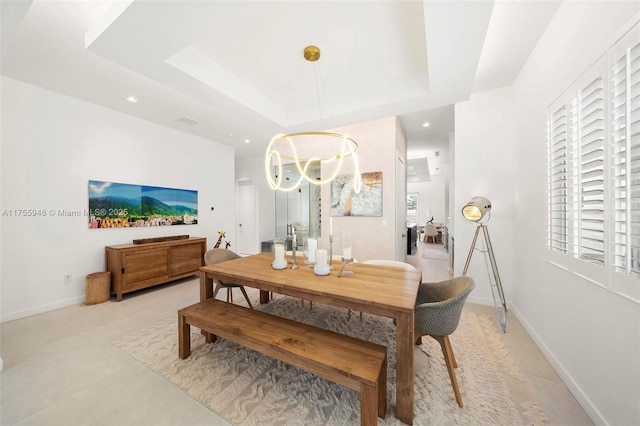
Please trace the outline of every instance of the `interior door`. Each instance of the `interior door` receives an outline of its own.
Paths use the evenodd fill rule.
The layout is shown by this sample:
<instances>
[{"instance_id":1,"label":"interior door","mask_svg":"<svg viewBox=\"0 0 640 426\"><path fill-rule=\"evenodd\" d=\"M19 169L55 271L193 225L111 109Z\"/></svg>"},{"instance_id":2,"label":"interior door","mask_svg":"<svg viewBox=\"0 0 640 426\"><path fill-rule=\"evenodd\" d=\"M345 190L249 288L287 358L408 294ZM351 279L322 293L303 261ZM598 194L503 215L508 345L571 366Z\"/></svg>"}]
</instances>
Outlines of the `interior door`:
<instances>
[{"instance_id":1,"label":"interior door","mask_svg":"<svg viewBox=\"0 0 640 426\"><path fill-rule=\"evenodd\" d=\"M259 252L257 241L256 220L257 218L256 213L257 209L254 184L252 180L244 180L237 183L237 206L238 228L237 233L238 239L237 248L237 252L242 255L254 254Z\"/></svg>"},{"instance_id":2,"label":"interior door","mask_svg":"<svg viewBox=\"0 0 640 426\"><path fill-rule=\"evenodd\" d=\"M397 151L396 156L395 196L396 226L396 252L395 256L398 261L406 261L407 241L408 237L407 233L406 212L406 165Z\"/></svg>"}]
</instances>

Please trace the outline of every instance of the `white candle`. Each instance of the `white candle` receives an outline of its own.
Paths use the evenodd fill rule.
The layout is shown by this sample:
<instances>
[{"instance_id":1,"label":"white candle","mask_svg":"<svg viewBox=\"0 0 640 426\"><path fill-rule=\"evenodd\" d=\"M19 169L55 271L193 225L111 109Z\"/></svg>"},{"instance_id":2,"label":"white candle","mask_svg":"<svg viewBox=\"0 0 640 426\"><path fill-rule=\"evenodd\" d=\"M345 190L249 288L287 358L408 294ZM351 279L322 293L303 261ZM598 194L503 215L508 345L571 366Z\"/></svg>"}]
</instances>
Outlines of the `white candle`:
<instances>
[{"instance_id":1,"label":"white candle","mask_svg":"<svg viewBox=\"0 0 640 426\"><path fill-rule=\"evenodd\" d=\"M316 261L317 240L315 239L309 238L308 241L308 262L313 263Z\"/></svg>"},{"instance_id":2,"label":"white candle","mask_svg":"<svg viewBox=\"0 0 640 426\"><path fill-rule=\"evenodd\" d=\"M322 267L323 266L328 266L327 261L327 250L322 249L318 249L317 251L316 249L316 255L317 265Z\"/></svg>"},{"instance_id":3,"label":"white candle","mask_svg":"<svg viewBox=\"0 0 640 426\"><path fill-rule=\"evenodd\" d=\"M284 245L282 244L275 244L275 260L278 261L284 261L285 259L285 254Z\"/></svg>"},{"instance_id":4,"label":"white candle","mask_svg":"<svg viewBox=\"0 0 640 426\"><path fill-rule=\"evenodd\" d=\"M331 217L330 219L330 224L329 235L333 235L333 222Z\"/></svg>"},{"instance_id":5,"label":"white candle","mask_svg":"<svg viewBox=\"0 0 640 426\"><path fill-rule=\"evenodd\" d=\"M346 260L351 260L352 258L352 248L350 247L345 247L343 250L343 258Z\"/></svg>"}]
</instances>

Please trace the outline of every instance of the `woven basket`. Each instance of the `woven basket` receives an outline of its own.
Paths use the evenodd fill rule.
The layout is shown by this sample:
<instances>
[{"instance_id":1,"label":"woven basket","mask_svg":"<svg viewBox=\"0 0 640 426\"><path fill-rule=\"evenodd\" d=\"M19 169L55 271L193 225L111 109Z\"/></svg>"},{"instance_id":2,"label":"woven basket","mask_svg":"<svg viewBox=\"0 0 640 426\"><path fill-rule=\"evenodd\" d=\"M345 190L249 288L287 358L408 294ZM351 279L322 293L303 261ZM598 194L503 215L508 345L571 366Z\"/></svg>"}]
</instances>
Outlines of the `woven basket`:
<instances>
[{"instance_id":1,"label":"woven basket","mask_svg":"<svg viewBox=\"0 0 640 426\"><path fill-rule=\"evenodd\" d=\"M110 299L110 294L111 274L108 270L104 272L98 272L92 273L86 276L85 304L90 305L101 303Z\"/></svg>"}]
</instances>

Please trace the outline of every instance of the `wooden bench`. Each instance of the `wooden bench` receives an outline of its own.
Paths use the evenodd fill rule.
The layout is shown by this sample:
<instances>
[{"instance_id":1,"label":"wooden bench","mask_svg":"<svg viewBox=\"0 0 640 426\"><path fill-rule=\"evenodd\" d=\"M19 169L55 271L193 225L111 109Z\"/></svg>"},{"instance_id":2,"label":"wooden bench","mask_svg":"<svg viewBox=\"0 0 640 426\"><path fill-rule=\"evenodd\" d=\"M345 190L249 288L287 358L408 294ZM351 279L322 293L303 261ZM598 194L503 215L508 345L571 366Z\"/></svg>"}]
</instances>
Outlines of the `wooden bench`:
<instances>
[{"instance_id":1,"label":"wooden bench","mask_svg":"<svg viewBox=\"0 0 640 426\"><path fill-rule=\"evenodd\" d=\"M387 374L386 347L266 313L212 299L208 299L178 311L179 349L179 358L184 359L191 354L190 325L200 328L205 334L207 343L213 342L219 336L261 353L312 373L360 392L362 425L377 425L377 416L384 418L386 413L386 388Z\"/></svg>"}]
</instances>

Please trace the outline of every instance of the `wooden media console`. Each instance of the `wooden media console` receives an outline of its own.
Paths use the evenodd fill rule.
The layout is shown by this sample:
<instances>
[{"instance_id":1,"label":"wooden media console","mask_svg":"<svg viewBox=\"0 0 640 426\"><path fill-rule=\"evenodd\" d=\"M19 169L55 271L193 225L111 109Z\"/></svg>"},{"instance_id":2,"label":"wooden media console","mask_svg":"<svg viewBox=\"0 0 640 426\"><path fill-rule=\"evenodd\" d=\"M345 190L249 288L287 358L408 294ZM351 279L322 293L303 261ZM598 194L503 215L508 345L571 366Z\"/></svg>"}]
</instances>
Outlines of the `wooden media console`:
<instances>
[{"instance_id":1,"label":"wooden media console","mask_svg":"<svg viewBox=\"0 0 640 426\"><path fill-rule=\"evenodd\" d=\"M109 246L105 246L106 268L111 274L111 291L117 295L117 300L121 302L123 294L193 275L198 273L200 267L204 265L204 254L206 250L206 238L195 237L181 239L152 242L147 242L143 244L126 244Z\"/></svg>"}]
</instances>

